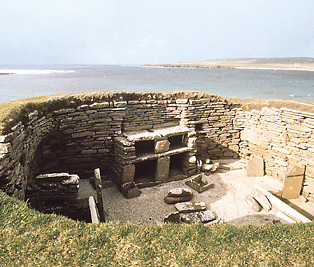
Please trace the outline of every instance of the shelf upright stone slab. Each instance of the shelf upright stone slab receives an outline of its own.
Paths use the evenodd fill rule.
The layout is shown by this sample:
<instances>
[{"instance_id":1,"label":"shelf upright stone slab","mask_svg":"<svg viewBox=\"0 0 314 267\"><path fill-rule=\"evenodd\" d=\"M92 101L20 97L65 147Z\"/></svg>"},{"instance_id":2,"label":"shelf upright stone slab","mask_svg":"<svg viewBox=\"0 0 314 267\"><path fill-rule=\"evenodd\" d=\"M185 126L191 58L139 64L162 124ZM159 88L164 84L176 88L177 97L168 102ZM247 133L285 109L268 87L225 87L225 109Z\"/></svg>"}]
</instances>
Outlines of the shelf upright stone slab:
<instances>
[{"instance_id":1,"label":"shelf upright stone slab","mask_svg":"<svg viewBox=\"0 0 314 267\"><path fill-rule=\"evenodd\" d=\"M164 157L162 157L157 160L156 172L155 176L157 181L159 181L164 182L168 180L169 175L170 161L170 157L168 156Z\"/></svg>"}]
</instances>

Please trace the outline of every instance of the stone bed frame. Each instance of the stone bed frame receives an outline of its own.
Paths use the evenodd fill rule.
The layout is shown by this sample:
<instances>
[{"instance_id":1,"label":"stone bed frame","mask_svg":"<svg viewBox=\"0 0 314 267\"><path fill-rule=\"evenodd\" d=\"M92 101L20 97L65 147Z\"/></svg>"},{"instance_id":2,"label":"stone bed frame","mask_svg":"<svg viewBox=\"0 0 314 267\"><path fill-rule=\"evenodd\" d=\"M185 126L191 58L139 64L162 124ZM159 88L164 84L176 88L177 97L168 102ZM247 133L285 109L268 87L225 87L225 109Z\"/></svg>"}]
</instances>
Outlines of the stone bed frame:
<instances>
[{"instance_id":1,"label":"stone bed frame","mask_svg":"<svg viewBox=\"0 0 314 267\"><path fill-rule=\"evenodd\" d=\"M77 174L82 179L92 177L94 168L100 168L106 179L113 179L120 187L123 183L135 181L136 164L150 160L156 160L155 177L149 182L153 184L170 181L169 172L171 156L181 154L182 162L181 167L182 174L181 179L196 173L196 163L188 160L194 156L198 159L207 159L232 158L256 156L262 157L265 163L265 174L280 178L284 178L290 165L306 167L302 194L311 200L314 194L314 113L294 110L282 107L276 108L263 107L258 110L244 110L240 104L219 96L193 92L174 93L127 93L111 94L108 99L104 96L92 102L88 101L47 112L35 108L28 115L26 120L15 125L4 135L0 135L0 188L8 194L22 200L26 199L27 188L38 174L62 172ZM145 155L136 155L137 143L141 141L151 141L151 151ZM171 137L182 135L182 144L178 147L171 147Z\"/></svg>"}]
</instances>

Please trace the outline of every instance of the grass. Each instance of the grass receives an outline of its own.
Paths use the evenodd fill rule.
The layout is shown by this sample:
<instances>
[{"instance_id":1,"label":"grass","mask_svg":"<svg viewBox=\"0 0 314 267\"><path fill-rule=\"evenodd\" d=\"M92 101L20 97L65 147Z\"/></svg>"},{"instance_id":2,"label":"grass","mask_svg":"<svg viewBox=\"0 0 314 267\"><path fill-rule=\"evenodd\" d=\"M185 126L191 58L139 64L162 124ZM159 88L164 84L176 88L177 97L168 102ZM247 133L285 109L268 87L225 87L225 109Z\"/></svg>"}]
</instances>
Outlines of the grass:
<instances>
[{"instance_id":1,"label":"grass","mask_svg":"<svg viewBox=\"0 0 314 267\"><path fill-rule=\"evenodd\" d=\"M314 224L274 225L267 225L259 227L249 226L236 227L223 224L209 227L205 227L199 224L191 225L183 225L165 224L154 226L139 226L131 224L105 223L99 225L87 224L56 215L45 215L28 208L27 204L4 194L0 191L0 263L5 263L1 266L314 266L313 248L314 240Z\"/></svg>"}]
</instances>

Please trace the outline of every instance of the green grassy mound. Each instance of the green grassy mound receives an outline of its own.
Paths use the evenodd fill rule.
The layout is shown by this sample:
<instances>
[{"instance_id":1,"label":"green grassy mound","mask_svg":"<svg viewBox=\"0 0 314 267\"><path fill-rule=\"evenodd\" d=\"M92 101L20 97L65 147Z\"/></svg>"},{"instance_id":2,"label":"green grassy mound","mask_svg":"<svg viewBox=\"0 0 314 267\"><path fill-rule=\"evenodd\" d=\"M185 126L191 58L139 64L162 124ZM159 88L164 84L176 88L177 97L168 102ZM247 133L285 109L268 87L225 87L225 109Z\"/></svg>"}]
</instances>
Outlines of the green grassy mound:
<instances>
[{"instance_id":1,"label":"green grassy mound","mask_svg":"<svg viewBox=\"0 0 314 267\"><path fill-rule=\"evenodd\" d=\"M274 225L267 225L259 227L249 226L236 227L223 224L207 227L198 224L192 225L182 225L164 224L156 226L140 226L129 224L107 223L96 225L79 222L60 216L42 214L28 208L26 203L19 201L0 192L0 266L7 266L314 266L314 224Z\"/></svg>"}]
</instances>

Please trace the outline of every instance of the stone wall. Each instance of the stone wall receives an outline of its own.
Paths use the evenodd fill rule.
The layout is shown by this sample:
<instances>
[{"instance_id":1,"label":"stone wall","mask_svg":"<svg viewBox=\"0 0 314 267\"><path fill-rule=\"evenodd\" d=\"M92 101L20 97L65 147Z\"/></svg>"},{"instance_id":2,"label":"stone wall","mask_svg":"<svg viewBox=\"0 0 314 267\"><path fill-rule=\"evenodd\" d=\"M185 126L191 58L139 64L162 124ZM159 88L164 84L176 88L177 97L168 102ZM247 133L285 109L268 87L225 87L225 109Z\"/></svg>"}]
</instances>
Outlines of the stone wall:
<instances>
[{"instance_id":1,"label":"stone wall","mask_svg":"<svg viewBox=\"0 0 314 267\"><path fill-rule=\"evenodd\" d=\"M294 166L305 167L305 178L303 190L303 195L314 200L314 113L312 113L284 108L272 108L264 107L260 110L243 111L243 110L238 111L235 122L236 128L242 128L240 148L240 156L248 158L252 155L264 157L265 167L266 174L272 176L283 179L287 173L290 166Z\"/></svg>"},{"instance_id":2,"label":"stone wall","mask_svg":"<svg viewBox=\"0 0 314 267\"><path fill-rule=\"evenodd\" d=\"M238 157L240 128L235 128L234 123L237 110L234 105L223 98L217 96L191 93L177 94L166 94L154 93L149 98L140 93L125 94L116 98L112 94L108 101L102 97L100 102L82 102L69 108L63 109L56 103L56 110L50 111L33 109L24 121L11 128L7 134L0 136L0 188L9 194L21 199L25 199L25 191L28 184L39 174L61 172L77 174L83 179L92 176L94 168L100 168L102 173L114 178L115 157L114 152L114 138L120 137L127 132L143 130L159 129L178 126L188 127L190 140L196 144L192 152L200 158Z\"/></svg>"}]
</instances>

